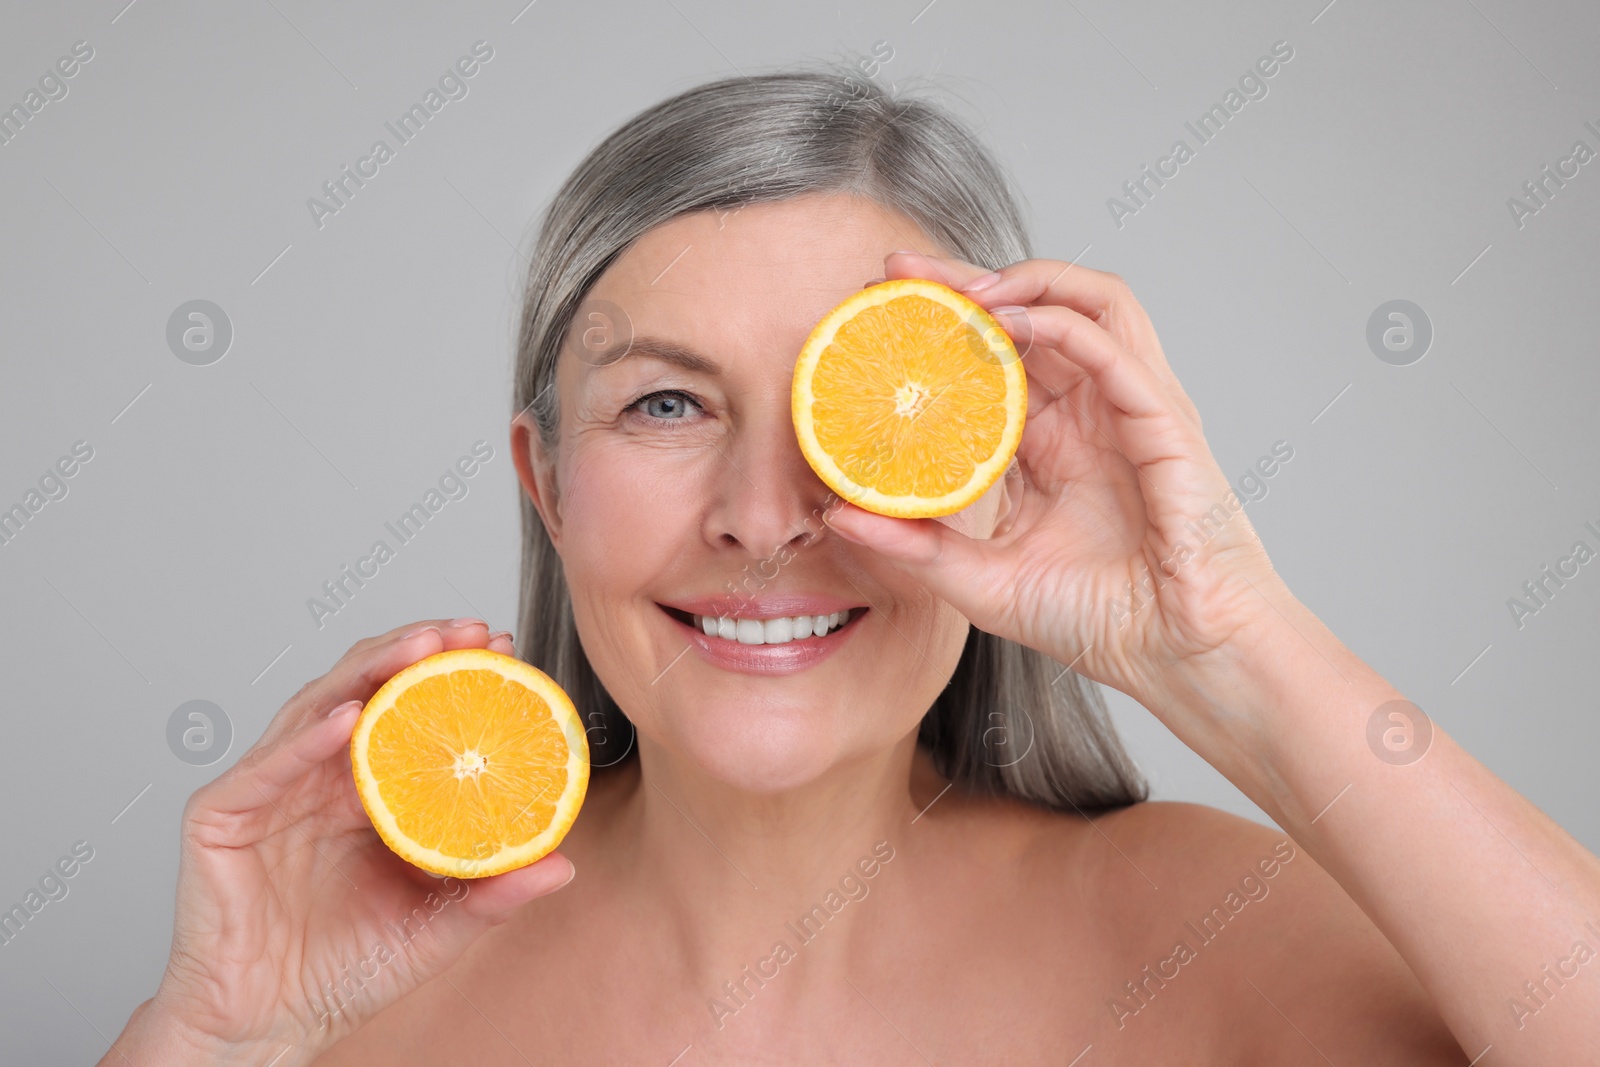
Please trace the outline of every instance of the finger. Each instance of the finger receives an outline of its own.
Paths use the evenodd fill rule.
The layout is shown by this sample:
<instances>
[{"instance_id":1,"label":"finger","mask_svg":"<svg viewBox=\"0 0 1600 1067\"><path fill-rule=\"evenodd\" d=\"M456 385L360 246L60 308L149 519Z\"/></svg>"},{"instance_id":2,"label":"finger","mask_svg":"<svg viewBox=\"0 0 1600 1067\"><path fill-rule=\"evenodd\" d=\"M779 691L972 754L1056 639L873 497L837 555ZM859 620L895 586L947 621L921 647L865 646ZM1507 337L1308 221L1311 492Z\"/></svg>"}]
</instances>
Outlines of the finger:
<instances>
[{"instance_id":1,"label":"finger","mask_svg":"<svg viewBox=\"0 0 1600 1067\"><path fill-rule=\"evenodd\" d=\"M552 852L532 864L502 874L470 880L472 891L465 900L466 911L478 918L497 921L514 909L529 901L563 888L575 877L575 866L560 852Z\"/></svg>"},{"instance_id":2,"label":"finger","mask_svg":"<svg viewBox=\"0 0 1600 1067\"><path fill-rule=\"evenodd\" d=\"M1057 358L1034 333L1032 316L1016 306L1003 306L991 310L989 314L1012 339L1027 378L1028 415L1032 416L1053 401L1072 390L1089 376L1086 369L1070 360Z\"/></svg>"},{"instance_id":3,"label":"finger","mask_svg":"<svg viewBox=\"0 0 1600 1067\"><path fill-rule=\"evenodd\" d=\"M1148 314L1121 276L1068 262L1045 259L1029 259L1000 268L997 280L976 290L962 288L963 294L989 309L1004 305L1032 306L1039 304L1066 306L1095 321L1137 358L1156 370L1172 394L1181 398L1180 408L1198 424L1200 416L1169 365Z\"/></svg>"},{"instance_id":4,"label":"finger","mask_svg":"<svg viewBox=\"0 0 1600 1067\"><path fill-rule=\"evenodd\" d=\"M972 285L986 286L1001 278L1000 274L955 258L903 251L890 254L886 259L886 268L891 278L924 278L936 281L962 292L981 306L987 306L980 297L988 292L987 288L976 290L976 296L969 290ZM1026 358L1032 349L1033 337L1010 330L1013 343L1021 359ZM991 301L987 304L1002 305L1007 301ZM1026 303L1020 299L1009 302L1016 304Z\"/></svg>"},{"instance_id":5,"label":"finger","mask_svg":"<svg viewBox=\"0 0 1600 1067\"><path fill-rule=\"evenodd\" d=\"M1086 371L1098 393L1113 409L1108 425L1096 425L1089 412L1076 403L1077 413L1150 481L1158 496L1141 492L1152 518L1169 513L1164 504L1194 490L1195 463L1204 464L1210 453L1198 426L1190 422L1166 392L1155 370L1129 355L1114 339L1080 314L1063 306L1036 306L1026 311L1040 345L1034 359L1057 353Z\"/></svg>"},{"instance_id":6,"label":"finger","mask_svg":"<svg viewBox=\"0 0 1600 1067\"><path fill-rule=\"evenodd\" d=\"M291 733L263 737L228 773L213 783L217 791L208 803L215 811L236 812L277 802L313 769L340 752L348 742L360 710L387 678L427 655L429 645L436 640L450 647L481 647L475 637L484 636L481 646L510 655L516 654L508 631L489 636L482 620L468 620L456 625L416 624L404 631L413 637L400 637L365 654L371 662L360 668L363 694L334 707L323 717L307 711Z\"/></svg>"},{"instance_id":7,"label":"finger","mask_svg":"<svg viewBox=\"0 0 1600 1067\"><path fill-rule=\"evenodd\" d=\"M1171 404L1162 385L1151 368L1130 356L1109 334L1079 312L1066 307L1041 305L1030 308L1004 307L992 310L1009 332L1027 330L1039 345L1062 356L1085 372L1108 402L1128 416L1137 419L1158 419L1171 417ZM1044 378L1051 372L1047 362L1036 357L1031 369L1036 377ZM1016 322L1026 320L1027 326L1019 329Z\"/></svg>"},{"instance_id":8,"label":"finger","mask_svg":"<svg viewBox=\"0 0 1600 1067\"><path fill-rule=\"evenodd\" d=\"M338 704L351 699L367 700L392 676L413 663L444 650L466 647L486 647L489 637L489 625L476 618L420 621L394 630L378 638L358 642L324 675L308 683L288 701L263 734L263 740L272 740L301 724L321 717Z\"/></svg>"},{"instance_id":9,"label":"finger","mask_svg":"<svg viewBox=\"0 0 1600 1067\"><path fill-rule=\"evenodd\" d=\"M915 252L896 252L885 258L889 277L923 277L950 285L987 309L1008 304L1028 306L1042 302L1070 307L1100 324L1115 309L1124 310L1154 331L1143 309L1120 276L1067 262L1042 259L1023 260L993 272L954 258Z\"/></svg>"},{"instance_id":10,"label":"finger","mask_svg":"<svg viewBox=\"0 0 1600 1067\"><path fill-rule=\"evenodd\" d=\"M1067 361L1036 357L1025 363L1024 368L1027 379L1027 416L1030 420L1062 396L1069 393L1080 382L1089 377L1083 369Z\"/></svg>"},{"instance_id":11,"label":"finger","mask_svg":"<svg viewBox=\"0 0 1600 1067\"><path fill-rule=\"evenodd\" d=\"M425 971L440 971L460 956L486 929L510 919L517 909L533 900L558 890L574 879L575 867L561 853L553 852L532 864L503 874L477 879L446 878L439 880L426 878L420 883L415 905L435 914L428 928L432 936L411 942ZM440 897L455 902L446 907L439 902Z\"/></svg>"},{"instance_id":12,"label":"finger","mask_svg":"<svg viewBox=\"0 0 1600 1067\"><path fill-rule=\"evenodd\" d=\"M1142 308L1120 276L1069 262L1046 259L1027 259L1006 266L993 273L999 277L976 289L958 286L970 298L987 307L1009 304L1033 305L1037 303L1056 304L1069 307L1101 324L1112 312L1124 312L1149 324ZM967 279L968 283L988 278Z\"/></svg>"},{"instance_id":13,"label":"finger","mask_svg":"<svg viewBox=\"0 0 1600 1067\"><path fill-rule=\"evenodd\" d=\"M446 648L481 646L495 631L483 620L476 617L459 617L451 619L438 619L417 621L396 628L383 635L356 643L346 654L346 659L360 652L415 638L430 631L438 631Z\"/></svg>"},{"instance_id":14,"label":"finger","mask_svg":"<svg viewBox=\"0 0 1600 1067\"><path fill-rule=\"evenodd\" d=\"M986 545L935 519L905 519L881 515L841 501L838 507L823 513L824 521L848 540L873 550L927 586L932 592L969 617L981 607L980 598L991 595L1000 576L991 574L992 567Z\"/></svg>"},{"instance_id":15,"label":"finger","mask_svg":"<svg viewBox=\"0 0 1600 1067\"><path fill-rule=\"evenodd\" d=\"M289 702L238 764L240 789L226 792L229 811L251 807L251 790L261 790L274 799L281 797L296 780L341 749L348 740L356 717L351 711L364 705L388 679L419 660L448 648L487 647L511 656L516 654L508 631L491 635L487 624L475 617L419 622L396 628L372 643L358 642L326 675L308 684ZM342 737L325 722L330 719L344 721ZM230 780L226 774L215 785ZM263 803L258 793L253 803Z\"/></svg>"},{"instance_id":16,"label":"finger","mask_svg":"<svg viewBox=\"0 0 1600 1067\"><path fill-rule=\"evenodd\" d=\"M470 628L475 625L482 626L486 631L491 629L484 620L474 617L463 617L452 619L437 619L413 621L396 627L385 633L357 640L341 658L348 658L361 652L413 636L419 631L430 628L442 631L453 629Z\"/></svg>"},{"instance_id":17,"label":"finger","mask_svg":"<svg viewBox=\"0 0 1600 1067\"><path fill-rule=\"evenodd\" d=\"M1011 264L995 272L998 279L978 289L962 288L964 295L988 308L1006 305L1056 305L1071 308L1111 333L1132 354L1151 365L1169 370L1147 313L1119 275L1057 260L1031 259Z\"/></svg>"},{"instance_id":18,"label":"finger","mask_svg":"<svg viewBox=\"0 0 1600 1067\"><path fill-rule=\"evenodd\" d=\"M956 258L928 254L912 250L903 250L891 253L885 257L885 269L886 279L908 278L923 278L941 283L958 290L967 284L989 273L987 268L970 264Z\"/></svg>"},{"instance_id":19,"label":"finger","mask_svg":"<svg viewBox=\"0 0 1600 1067\"><path fill-rule=\"evenodd\" d=\"M236 765L194 794L193 814L204 816L224 816L244 830L250 825L239 820L240 816L255 814L266 815L277 810L277 805L313 771L342 753L349 740L362 705L360 700L352 700L338 707L321 721L311 722L277 742L252 748ZM348 772L347 760L340 758L341 770Z\"/></svg>"}]
</instances>

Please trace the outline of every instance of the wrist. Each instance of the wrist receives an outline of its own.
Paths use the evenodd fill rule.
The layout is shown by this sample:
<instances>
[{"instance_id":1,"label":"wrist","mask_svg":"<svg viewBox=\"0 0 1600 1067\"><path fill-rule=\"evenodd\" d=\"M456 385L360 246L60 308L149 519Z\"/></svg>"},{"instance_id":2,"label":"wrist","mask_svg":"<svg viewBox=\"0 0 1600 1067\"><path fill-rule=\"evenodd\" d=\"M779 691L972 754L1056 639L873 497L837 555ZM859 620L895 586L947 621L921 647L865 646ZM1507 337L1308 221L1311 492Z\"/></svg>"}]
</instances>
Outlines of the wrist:
<instances>
[{"instance_id":1,"label":"wrist","mask_svg":"<svg viewBox=\"0 0 1600 1067\"><path fill-rule=\"evenodd\" d=\"M159 1063L166 1067L213 1067L225 1064L264 1064L285 1051L290 1042L230 1042L208 1032L188 1019L159 993L135 1008L125 1027L100 1062L99 1067L114 1067L131 1061L137 1063ZM292 1052L275 1061L274 1067L289 1067L309 1061L309 1056L296 1056Z\"/></svg>"},{"instance_id":2,"label":"wrist","mask_svg":"<svg viewBox=\"0 0 1600 1067\"><path fill-rule=\"evenodd\" d=\"M1263 610L1229 640L1205 656L1181 662L1163 676L1153 698L1169 726L1285 828L1315 818L1318 806L1348 782L1350 773L1372 761L1366 738L1367 718L1385 702L1403 699L1397 689L1341 643L1312 612L1283 589L1262 592Z\"/></svg>"}]
</instances>

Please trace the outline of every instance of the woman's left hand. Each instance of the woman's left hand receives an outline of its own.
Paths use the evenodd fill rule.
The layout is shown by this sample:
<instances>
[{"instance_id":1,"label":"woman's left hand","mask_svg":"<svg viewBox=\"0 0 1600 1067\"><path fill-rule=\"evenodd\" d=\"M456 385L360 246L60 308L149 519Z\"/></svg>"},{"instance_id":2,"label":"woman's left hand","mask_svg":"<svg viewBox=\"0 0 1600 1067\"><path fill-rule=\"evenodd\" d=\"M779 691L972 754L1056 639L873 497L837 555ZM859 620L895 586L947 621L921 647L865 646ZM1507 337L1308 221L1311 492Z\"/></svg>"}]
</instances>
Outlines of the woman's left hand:
<instances>
[{"instance_id":1,"label":"woman's left hand","mask_svg":"<svg viewBox=\"0 0 1600 1067\"><path fill-rule=\"evenodd\" d=\"M949 284L992 311L1016 343L1028 375L1028 415L1016 462L994 537L971 539L943 519L892 519L842 503L825 518L848 539L870 547L914 575L981 629L1042 651L1086 676L1127 693L1156 710L1175 670L1199 669L1243 646L1247 632L1276 618L1274 604L1289 600L1242 507L1205 443L1198 413L1169 368L1149 318L1119 276L1052 260L1028 259L1003 268L997 281L971 291L963 288L987 272L957 260L898 253L886 257L886 278L919 277ZM1002 313L1007 306L1026 308L1022 317Z\"/></svg>"}]
</instances>

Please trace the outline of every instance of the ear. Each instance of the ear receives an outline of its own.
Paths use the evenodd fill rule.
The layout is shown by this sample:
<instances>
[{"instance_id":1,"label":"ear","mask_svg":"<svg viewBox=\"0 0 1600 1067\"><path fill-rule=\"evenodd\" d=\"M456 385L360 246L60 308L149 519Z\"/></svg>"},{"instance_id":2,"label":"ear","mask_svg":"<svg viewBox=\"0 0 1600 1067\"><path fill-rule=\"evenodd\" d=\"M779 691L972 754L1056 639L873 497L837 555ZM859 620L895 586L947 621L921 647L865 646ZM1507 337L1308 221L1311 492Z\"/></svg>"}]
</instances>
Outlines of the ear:
<instances>
[{"instance_id":1,"label":"ear","mask_svg":"<svg viewBox=\"0 0 1600 1067\"><path fill-rule=\"evenodd\" d=\"M540 516L553 543L559 552L560 548L561 522L559 498L556 488L553 457L546 455L540 436L530 416L525 412L513 419L511 427L511 453L519 481Z\"/></svg>"}]
</instances>

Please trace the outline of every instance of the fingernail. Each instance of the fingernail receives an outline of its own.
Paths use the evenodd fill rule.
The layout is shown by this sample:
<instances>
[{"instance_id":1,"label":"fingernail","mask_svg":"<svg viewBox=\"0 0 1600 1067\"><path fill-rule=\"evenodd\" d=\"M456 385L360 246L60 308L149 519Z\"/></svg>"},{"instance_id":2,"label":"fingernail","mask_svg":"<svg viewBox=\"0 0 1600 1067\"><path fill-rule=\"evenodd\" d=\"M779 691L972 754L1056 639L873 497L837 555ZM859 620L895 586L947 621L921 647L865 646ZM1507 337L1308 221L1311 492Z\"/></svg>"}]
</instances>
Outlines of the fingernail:
<instances>
[{"instance_id":1,"label":"fingernail","mask_svg":"<svg viewBox=\"0 0 1600 1067\"><path fill-rule=\"evenodd\" d=\"M879 277L864 283L862 288L867 288L885 282L886 278Z\"/></svg>"},{"instance_id":2,"label":"fingernail","mask_svg":"<svg viewBox=\"0 0 1600 1067\"><path fill-rule=\"evenodd\" d=\"M991 271L973 280L962 287L963 292L974 292L991 286L1002 279L1001 273Z\"/></svg>"},{"instance_id":3,"label":"fingernail","mask_svg":"<svg viewBox=\"0 0 1600 1067\"><path fill-rule=\"evenodd\" d=\"M922 256L922 253L915 250L907 249L900 249L890 254L902 254L918 256Z\"/></svg>"},{"instance_id":4,"label":"fingernail","mask_svg":"<svg viewBox=\"0 0 1600 1067\"><path fill-rule=\"evenodd\" d=\"M575 878L576 873L575 866L569 858L568 860L570 871L568 878L557 888L563 888Z\"/></svg>"},{"instance_id":5,"label":"fingernail","mask_svg":"<svg viewBox=\"0 0 1600 1067\"><path fill-rule=\"evenodd\" d=\"M483 620L467 617L451 619L447 624L450 628L460 628L475 625L487 625Z\"/></svg>"},{"instance_id":6,"label":"fingernail","mask_svg":"<svg viewBox=\"0 0 1600 1067\"><path fill-rule=\"evenodd\" d=\"M331 718L339 715L353 708L363 707L363 702L359 700L351 700L338 705L328 712L327 717Z\"/></svg>"},{"instance_id":7,"label":"fingernail","mask_svg":"<svg viewBox=\"0 0 1600 1067\"><path fill-rule=\"evenodd\" d=\"M501 631L490 634L490 642L503 638L509 643L515 644L511 631Z\"/></svg>"},{"instance_id":8,"label":"fingernail","mask_svg":"<svg viewBox=\"0 0 1600 1067\"><path fill-rule=\"evenodd\" d=\"M402 635L401 640L406 640L431 630L439 632L438 627L434 625L426 625L412 630Z\"/></svg>"}]
</instances>

